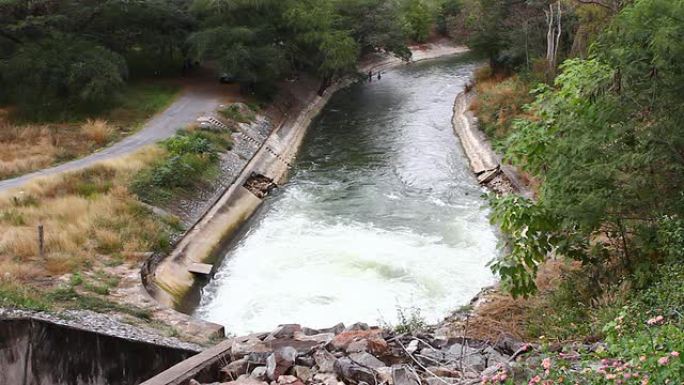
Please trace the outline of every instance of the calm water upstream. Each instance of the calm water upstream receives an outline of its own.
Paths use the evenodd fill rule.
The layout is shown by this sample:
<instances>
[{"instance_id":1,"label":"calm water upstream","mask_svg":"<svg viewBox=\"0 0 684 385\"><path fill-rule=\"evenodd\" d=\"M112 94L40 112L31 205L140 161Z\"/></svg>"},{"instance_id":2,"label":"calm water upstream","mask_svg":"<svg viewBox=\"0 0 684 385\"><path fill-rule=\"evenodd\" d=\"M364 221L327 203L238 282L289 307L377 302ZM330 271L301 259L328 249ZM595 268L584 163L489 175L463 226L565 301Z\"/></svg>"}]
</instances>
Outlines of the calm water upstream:
<instances>
[{"instance_id":1,"label":"calm water upstream","mask_svg":"<svg viewBox=\"0 0 684 385\"><path fill-rule=\"evenodd\" d=\"M327 327L339 322L396 322L397 308L419 308L427 321L438 322L452 310L465 303L484 286L495 281L485 264L497 254L495 229L488 223L481 190L471 173L451 125L452 108L455 96L463 87L474 65L461 57L406 66L387 72L380 81L359 84L336 94L310 130L288 184L271 196L249 223L247 233L230 248L214 280L204 288L196 316L225 325L233 334L269 330L282 323L299 323L312 327Z\"/></svg>"}]
</instances>

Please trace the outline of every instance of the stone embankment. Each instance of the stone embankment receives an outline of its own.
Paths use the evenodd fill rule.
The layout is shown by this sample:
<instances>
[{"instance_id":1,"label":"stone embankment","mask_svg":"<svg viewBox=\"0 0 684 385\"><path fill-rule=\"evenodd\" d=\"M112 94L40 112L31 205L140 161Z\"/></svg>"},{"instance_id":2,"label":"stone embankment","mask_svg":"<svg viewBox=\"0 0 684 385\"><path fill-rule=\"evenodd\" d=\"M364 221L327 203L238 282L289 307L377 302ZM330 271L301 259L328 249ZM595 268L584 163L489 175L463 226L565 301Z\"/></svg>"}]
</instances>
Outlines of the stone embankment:
<instances>
[{"instance_id":1,"label":"stone embankment","mask_svg":"<svg viewBox=\"0 0 684 385\"><path fill-rule=\"evenodd\" d=\"M479 384L484 376L502 381L508 378L522 378L527 374L517 359L534 350L533 346L511 338L502 338L494 343L459 337L452 338L428 330L402 334L389 330L358 323L348 327L341 324L325 329L311 329L294 324L284 325L269 333L259 333L232 339L221 344L211 357L203 357L203 364L182 363L147 381L143 385L191 384L254 385L442 385Z\"/></svg>"},{"instance_id":2,"label":"stone embankment","mask_svg":"<svg viewBox=\"0 0 684 385\"><path fill-rule=\"evenodd\" d=\"M452 120L453 128L461 143L465 154L469 161L471 168L479 183L498 194L505 194L516 193L528 197L532 197L532 193L526 185L521 181L515 168L509 165L503 164L499 155L494 152L484 133L478 127L476 118L470 110L469 107L475 96L472 85L468 87L456 97L454 104L454 112Z\"/></svg>"}]
</instances>

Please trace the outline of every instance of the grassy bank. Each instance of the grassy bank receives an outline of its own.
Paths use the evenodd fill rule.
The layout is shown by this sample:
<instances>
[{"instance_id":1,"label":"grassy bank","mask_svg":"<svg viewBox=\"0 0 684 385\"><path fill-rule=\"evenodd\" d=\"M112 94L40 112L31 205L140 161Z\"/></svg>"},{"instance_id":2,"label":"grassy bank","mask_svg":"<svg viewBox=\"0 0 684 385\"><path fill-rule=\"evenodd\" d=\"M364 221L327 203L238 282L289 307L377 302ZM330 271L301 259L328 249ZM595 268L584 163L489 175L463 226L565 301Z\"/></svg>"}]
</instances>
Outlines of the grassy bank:
<instances>
[{"instance_id":1,"label":"grassy bank","mask_svg":"<svg viewBox=\"0 0 684 385\"><path fill-rule=\"evenodd\" d=\"M179 92L179 88L173 85L163 84L136 83L127 87L114 108L94 115L74 113L57 120L33 120L29 117L13 116L10 110L0 110L0 146L3 150L0 154L0 180L23 174L86 155L122 138L141 127L146 120L169 105Z\"/></svg>"},{"instance_id":2,"label":"grassy bank","mask_svg":"<svg viewBox=\"0 0 684 385\"><path fill-rule=\"evenodd\" d=\"M130 156L101 164L79 171L38 180L23 187L0 195L0 271L4 272L0 280L0 306L13 306L40 309L59 307L120 310L106 300L107 294L120 283L114 268L124 265L129 269L137 269L141 261L154 252L167 252L170 248L172 239L183 230L179 219L174 216L155 213L150 203L162 207L176 199L187 199L193 191L216 177L220 153L228 150L232 147L231 133L227 131L211 131L192 128L183 131L157 146L150 147ZM41 251L38 233L40 225L44 230L44 245Z\"/></svg>"}]
</instances>

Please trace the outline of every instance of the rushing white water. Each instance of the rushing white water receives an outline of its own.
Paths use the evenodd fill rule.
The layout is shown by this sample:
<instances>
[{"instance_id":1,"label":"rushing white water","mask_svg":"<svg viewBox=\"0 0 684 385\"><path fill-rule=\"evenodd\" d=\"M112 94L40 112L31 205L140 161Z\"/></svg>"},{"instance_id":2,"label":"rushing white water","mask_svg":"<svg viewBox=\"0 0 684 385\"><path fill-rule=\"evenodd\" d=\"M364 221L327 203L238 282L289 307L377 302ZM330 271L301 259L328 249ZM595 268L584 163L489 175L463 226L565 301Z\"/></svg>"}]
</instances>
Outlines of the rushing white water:
<instances>
[{"instance_id":1,"label":"rushing white water","mask_svg":"<svg viewBox=\"0 0 684 385\"><path fill-rule=\"evenodd\" d=\"M418 308L427 321L437 322L495 280L485 265L497 252L495 230L489 225L480 189L470 172L450 123L454 98L464 85L473 66L461 58L414 65L385 73L382 80L357 85L337 94L310 130L290 182L270 198L248 225L248 230L229 250L215 278L203 291L197 316L226 326L228 331L238 334L271 329L281 323L299 323L312 327L327 327L339 322L395 323L398 309Z\"/></svg>"}]
</instances>

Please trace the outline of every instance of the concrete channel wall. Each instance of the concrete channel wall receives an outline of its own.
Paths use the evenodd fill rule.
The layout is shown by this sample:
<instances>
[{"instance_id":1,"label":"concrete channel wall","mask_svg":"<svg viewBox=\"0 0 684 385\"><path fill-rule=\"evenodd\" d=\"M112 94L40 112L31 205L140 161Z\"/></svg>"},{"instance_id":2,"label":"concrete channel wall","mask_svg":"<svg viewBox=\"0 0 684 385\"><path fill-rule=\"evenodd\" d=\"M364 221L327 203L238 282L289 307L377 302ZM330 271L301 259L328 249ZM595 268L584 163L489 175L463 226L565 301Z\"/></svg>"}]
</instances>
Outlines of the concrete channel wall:
<instances>
[{"instance_id":1,"label":"concrete channel wall","mask_svg":"<svg viewBox=\"0 0 684 385\"><path fill-rule=\"evenodd\" d=\"M13 319L0 319L0 384L5 385L132 385L137 384L196 354L195 351L181 349L107 335L32 318L15 318Z\"/></svg>"}]
</instances>

